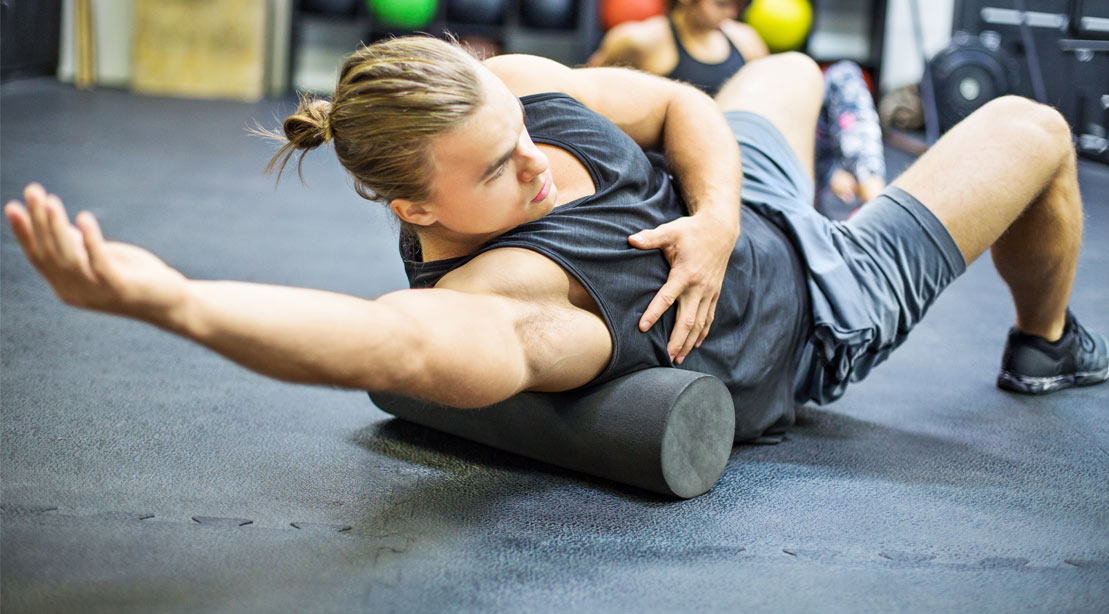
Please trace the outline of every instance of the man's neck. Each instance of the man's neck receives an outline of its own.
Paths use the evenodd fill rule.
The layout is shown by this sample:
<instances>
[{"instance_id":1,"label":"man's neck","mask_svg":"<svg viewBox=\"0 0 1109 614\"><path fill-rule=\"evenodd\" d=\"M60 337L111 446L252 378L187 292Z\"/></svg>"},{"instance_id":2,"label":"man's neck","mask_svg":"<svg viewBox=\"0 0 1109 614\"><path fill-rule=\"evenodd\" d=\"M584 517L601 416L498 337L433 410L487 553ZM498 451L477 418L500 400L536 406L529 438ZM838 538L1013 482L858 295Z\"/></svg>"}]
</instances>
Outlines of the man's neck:
<instances>
[{"instance_id":1,"label":"man's neck","mask_svg":"<svg viewBox=\"0 0 1109 614\"><path fill-rule=\"evenodd\" d=\"M422 260L426 262L466 256L473 253L488 241L499 235L501 233L493 233L482 235L468 235L449 230L438 225L421 229L416 234L421 250Z\"/></svg>"}]
</instances>

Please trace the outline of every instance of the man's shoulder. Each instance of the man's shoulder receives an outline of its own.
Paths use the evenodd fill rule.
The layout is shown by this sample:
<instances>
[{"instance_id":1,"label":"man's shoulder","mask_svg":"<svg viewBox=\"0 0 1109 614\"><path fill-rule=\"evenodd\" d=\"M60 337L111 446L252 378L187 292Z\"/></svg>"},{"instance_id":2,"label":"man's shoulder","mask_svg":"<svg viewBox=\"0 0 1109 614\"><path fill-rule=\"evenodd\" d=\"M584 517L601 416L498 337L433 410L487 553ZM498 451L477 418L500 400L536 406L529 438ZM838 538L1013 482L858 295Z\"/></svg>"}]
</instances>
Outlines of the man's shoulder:
<instances>
[{"instance_id":1,"label":"man's shoulder","mask_svg":"<svg viewBox=\"0 0 1109 614\"><path fill-rule=\"evenodd\" d=\"M535 251L519 247L504 247L487 250L445 275L435 286L482 294L490 294L526 300L549 298L560 293L565 297L566 271L553 260Z\"/></svg>"},{"instance_id":2,"label":"man's shoulder","mask_svg":"<svg viewBox=\"0 0 1109 614\"><path fill-rule=\"evenodd\" d=\"M506 54L489 58L483 61L483 65L504 83L513 94L520 96L539 93L558 92L577 98L580 80L569 67L550 59L532 55L520 54Z\"/></svg>"},{"instance_id":3,"label":"man's shoulder","mask_svg":"<svg viewBox=\"0 0 1109 614\"><path fill-rule=\"evenodd\" d=\"M515 247L504 247L486 251L446 275L437 283L435 287L470 293L490 295L519 301L520 307L533 311L536 317L556 319L565 322L573 321L587 327L601 323L601 330L606 330L600 310L593 298L572 274L550 258L530 249Z\"/></svg>"}]
</instances>

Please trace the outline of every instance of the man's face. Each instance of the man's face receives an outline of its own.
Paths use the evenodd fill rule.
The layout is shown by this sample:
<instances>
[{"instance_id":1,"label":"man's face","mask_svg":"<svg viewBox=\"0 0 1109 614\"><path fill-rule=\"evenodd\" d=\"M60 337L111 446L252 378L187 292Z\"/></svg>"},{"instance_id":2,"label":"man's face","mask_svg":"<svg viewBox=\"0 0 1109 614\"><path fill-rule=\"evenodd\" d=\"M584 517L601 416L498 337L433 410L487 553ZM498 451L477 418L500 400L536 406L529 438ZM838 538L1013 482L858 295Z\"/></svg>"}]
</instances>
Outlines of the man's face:
<instances>
[{"instance_id":1,"label":"man's face","mask_svg":"<svg viewBox=\"0 0 1109 614\"><path fill-rule=\"evenodd\" d=\"M547 158L532 141L524 125L523 106L498 78L486 69L481 68L486 100L466 123L432 141L431 154L435 164L431 198L425 205L434 215L436 223L447 230L464 235L494 237L523 223L545 216L554 208L557 195Z\"/></svg>"}]
</instances>

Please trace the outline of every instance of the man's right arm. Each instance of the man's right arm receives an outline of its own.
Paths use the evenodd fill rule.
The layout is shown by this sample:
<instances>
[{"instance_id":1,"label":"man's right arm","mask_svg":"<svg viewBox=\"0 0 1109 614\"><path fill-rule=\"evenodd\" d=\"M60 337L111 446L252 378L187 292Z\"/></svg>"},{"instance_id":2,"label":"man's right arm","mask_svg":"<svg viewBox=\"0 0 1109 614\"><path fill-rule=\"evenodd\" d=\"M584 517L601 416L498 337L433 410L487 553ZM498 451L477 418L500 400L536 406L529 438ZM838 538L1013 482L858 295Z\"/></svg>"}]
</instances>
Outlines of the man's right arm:
<instances>
[{"instance_id":1,"label":"man's right arm","mask_svg":"<svg viewBox=\"0 0 1109 614\"><path fill-rule=\"evenodd\" d=\"M596 333L605 330L603 324L585 312L512 298L444 289L400 290L372 300L316 290L234 282L193 281L189 283L188 305L162 327L195 341L252 370L285 381L400 393L458 407L478 407L497 402L529 389L564 390L588 383L604 366L606 357L598 355Z\"/></svg>"},{"instance_id":2,"label":"man's right arm","mask_svg":"<svg viewBox=\"0 0 1109 614\"><path fill-rule=\"evenodd\" d=\"M536 278L552 283L525 296L466 292L465 284L455 289L403 290L372 300L317 290L237 282L188 280L147 251L132 245L105 241L93 216L79 214L76 227L70 223L60 200L33 184L24 191L27 205L11 202L4 210L26 256L64 302L75 306L144 321L197 342L256 372L286 381L402 393L460 407L477 407L500 401L524 390L567 390L587 383L602 370L612 349L607 330L599 317L573 306L556 292L566 276L558 269L531 269ZM504 262L483 258L497 270L504 270Z\"/></svg>"}]
</instances>

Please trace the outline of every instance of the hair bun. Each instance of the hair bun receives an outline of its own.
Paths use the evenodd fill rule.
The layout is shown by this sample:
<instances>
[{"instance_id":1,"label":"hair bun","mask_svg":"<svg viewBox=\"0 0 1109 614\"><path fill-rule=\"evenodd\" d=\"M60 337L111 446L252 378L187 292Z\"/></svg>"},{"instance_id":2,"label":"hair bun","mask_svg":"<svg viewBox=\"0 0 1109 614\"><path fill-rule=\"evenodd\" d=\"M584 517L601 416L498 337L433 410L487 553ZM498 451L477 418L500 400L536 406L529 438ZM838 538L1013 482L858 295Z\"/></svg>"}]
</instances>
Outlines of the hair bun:
<instances>
[{"instance_id":1,"label":"hair bun","mask_svg":"<svg viewBox=\"0 0 1109 614\"><path fill-rule=\"evenodd\" d=\"M313 99L303 97L295 113L287 118L283 124L284 133L289 142L298 150L309 150L320 146L330 141L332 137L330 126L331 103L323 99Z\"/></svg>"}]
</instances>

